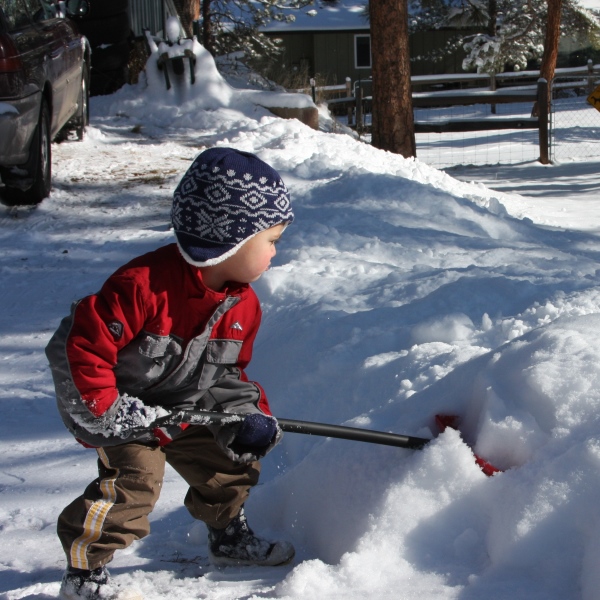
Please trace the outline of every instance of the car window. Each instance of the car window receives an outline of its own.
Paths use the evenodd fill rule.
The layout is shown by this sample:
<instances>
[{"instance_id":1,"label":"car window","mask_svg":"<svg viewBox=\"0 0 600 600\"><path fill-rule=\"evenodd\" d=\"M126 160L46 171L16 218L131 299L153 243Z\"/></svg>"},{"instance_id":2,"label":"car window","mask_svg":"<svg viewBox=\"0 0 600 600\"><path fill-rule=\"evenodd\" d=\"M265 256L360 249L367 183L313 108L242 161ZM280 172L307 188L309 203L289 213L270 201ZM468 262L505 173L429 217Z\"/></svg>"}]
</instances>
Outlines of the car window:
<instances>
[{"instance_id":1,"label":"car window","mask_svg":"<svg viewBox=\"0 0 600 600\"><path fill-rule=\"evenodd\" d=\"M12 31L22 27L30 23L30 18L27 9L26 3L22 0L3 0L3 10L6 18L9 31Z\"/></svg>"},{"instance_id":2,"label":"car window","mask_svg":"<svg viewBox=\"0 0 600 600\"><path fill-rule=\"evenodd\" d=\"M34 19L36 21L48 19L58 16L59 7L51 0L24 0L30 14Z\"/></svg>"}]
</instances>

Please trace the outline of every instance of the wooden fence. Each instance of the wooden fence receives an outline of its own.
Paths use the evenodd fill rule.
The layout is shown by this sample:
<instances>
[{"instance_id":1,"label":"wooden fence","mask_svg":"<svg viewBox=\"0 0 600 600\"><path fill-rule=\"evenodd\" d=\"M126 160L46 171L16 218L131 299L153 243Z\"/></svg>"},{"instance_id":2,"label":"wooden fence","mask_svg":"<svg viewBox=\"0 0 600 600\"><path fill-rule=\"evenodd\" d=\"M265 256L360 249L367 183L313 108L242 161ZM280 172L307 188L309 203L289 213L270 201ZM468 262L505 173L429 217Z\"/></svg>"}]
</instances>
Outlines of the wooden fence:
<instances>
[{"instance_id":1,"label":"wooden fence","mask_svg":"<svg viewBox=\"0 0 600 600\"><path fill-rule=\"evenodd\" d=\"M498 74L494 76L483 74L454 74L431 76L416 76L411 78L413 108L435 108L484 104L491 105L492 117L461 119L451 118L441 121L415 121L415 133L434 133L465 132L507 129L537 129L539 133L540 163L549 164L549 122L550 114L548 82L539 77L539 70ZM372 102L372 97L363 91L371 85L372 81L356 82L353 86L348 79L344 86L329 86L320 90L339 94L345 93L346 97L328 99L329 107L345 107L348 113L348 125L362 132L368 131L364 117ZM555 75L574 77L568 84L558 84L564 87L579 87L591 92L600 76L600 65L594 66L590 60L587 66L568 69L557 69ZM530 103L532 107L531 117L495 117L495 105L510 103ZM313 85L311 91L314 99L318 89ZM413 91L424 88L429 91ZM525 80L531 84L522 85Z\"/></svg>"},{"instance_id":2,"label":"wooden fence","mask_svg":"<svg viewBox=\"0 0 600 600\"><path fill-rule=\"evenodd\" d=\"M413 107L463 106L481 104L488 104L494 106L499 104L522 103L532 103L532 116L527 118L510 116L506 117L500 117L494 116L476 119L449 119L444 121L430 122L415 121L415 133L433 133L466 132L505 129L537 129L539 133L540 163L549 164L549 105L548 82L541 78L535 88L515 90L507 89L492 91L482 91L466 93L462 91L447 92L444 97L427 94L414 94L413 99Z\"/></svg>"}]
</instances>

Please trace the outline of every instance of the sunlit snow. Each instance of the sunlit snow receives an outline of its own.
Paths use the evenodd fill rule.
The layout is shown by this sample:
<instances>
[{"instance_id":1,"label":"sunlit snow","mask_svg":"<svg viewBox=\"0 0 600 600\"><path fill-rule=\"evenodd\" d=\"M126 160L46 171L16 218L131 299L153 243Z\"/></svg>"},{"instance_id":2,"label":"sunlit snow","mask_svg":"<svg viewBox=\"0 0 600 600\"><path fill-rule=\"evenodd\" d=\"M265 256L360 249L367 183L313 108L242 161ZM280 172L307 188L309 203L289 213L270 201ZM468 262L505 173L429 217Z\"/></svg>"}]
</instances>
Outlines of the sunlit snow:
<instances>
[{"instance_id":1,"label":"sunlit snow","mask_svg":"<svg viewBox=\"0 0 600 600\"><path fill-rule=\"evenodd\" d=\"M85 141L53 145L53 193L36 210L0 210L1 327L0 332L0 599L55 599L65 560L54 530L57 515L95 476L95 453L76 444L63 426L57 413L43 347L74 300L96 291L111 272L129 259L173 240L168 221L172 191L195 156L206 147L224 145L256 153L280 172L291 192L297 218L282 237L274 267L255 285L265 312L249 374L265 387L276 415L433 438L421 451L290 434L265 460L262 478L246 506L251 526L263 535L290 539L298 549L295 564L280 568L212 569L207 560L206 529L183 508L185 484L169 469L162 495L152 518L153 534L117 555L110 568L118 583L139 587L147 600L286 598L501 600L595 600L599 597L600 395L600 219L598 169L576 163L565 166L520 165L496 171L535 188L541 179L585 177L582 187L549 199L519 196L460 181L421 162L380 151L349 136L308 129L298 121L277 119L265 107L278 96L265 91L235 89L221 78L207 54L199 50L196 83L167 91L161 74L149 68L149 77L110 96L93 98L91 127ZM462 435L450 428L440 435L433 422L436 413L459 415ZM475 464L473 451L505 471L488 479Z\"/></svg>"}]
</instances>

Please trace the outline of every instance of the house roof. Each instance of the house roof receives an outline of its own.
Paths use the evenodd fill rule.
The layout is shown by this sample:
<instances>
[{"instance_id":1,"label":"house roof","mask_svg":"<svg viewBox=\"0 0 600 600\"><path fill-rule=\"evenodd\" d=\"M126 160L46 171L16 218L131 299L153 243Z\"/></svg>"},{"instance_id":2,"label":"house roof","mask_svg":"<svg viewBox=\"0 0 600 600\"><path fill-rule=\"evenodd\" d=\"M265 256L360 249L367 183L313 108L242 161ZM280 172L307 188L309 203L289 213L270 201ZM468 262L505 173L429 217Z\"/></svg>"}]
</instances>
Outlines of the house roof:
<instances>
[{"instance_id":1,"label":"house roof","mask_svg":"<svg viewBox=\"0 0 600 600\"><path fill-rule=\"evenodd\" d=\"M294 10L284 11L284 14L295 15L295 20L291 22L272 21L259 30L267 33L308 31L363 30L368 31L370 28L368 20L365 16L366 0L339 0L334 6L319 2L300 10Z\"/></svg>"}]
</instances>

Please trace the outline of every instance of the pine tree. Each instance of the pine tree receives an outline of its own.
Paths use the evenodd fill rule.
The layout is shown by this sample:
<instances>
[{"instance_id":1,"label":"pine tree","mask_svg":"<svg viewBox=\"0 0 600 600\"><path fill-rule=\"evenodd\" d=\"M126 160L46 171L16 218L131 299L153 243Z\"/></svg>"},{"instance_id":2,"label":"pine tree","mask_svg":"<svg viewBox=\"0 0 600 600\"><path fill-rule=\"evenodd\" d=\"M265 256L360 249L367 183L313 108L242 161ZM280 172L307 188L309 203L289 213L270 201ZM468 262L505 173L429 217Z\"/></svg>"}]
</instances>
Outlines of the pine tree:
<instances>
[{"instance_id":1,"label":"pine tree","mask_svg":"<svg viewBox=\"0 0 600 600\"><path fill-rule=\"evenodd\" d=\"M373 108L372 143L375 147L400 154L407 158L416 156L416 150L412 104L412 98L408 33L408 11L407 0L371 0L370 6L371 39L373 86Z\"/></svg>"},{"instance_id":2,"label":"pine tree","mask_svg":"<svg viewBox=\"0 0 600 600\"><path fill-rule=\"evenodd\" d=\"M472 27L480 29L475 33L458 34L453 43L455 48L462 46L467 53L463 63L463 69L489 73L498 73L508 69L521 70L526 68L530 60L541 58L543 54L548 11L548 0L410 0L411 30L422 30L446 27ZM581 7L576 0L563 0L561 15L561 34L583 35L596 39L600 30L600 20L591 12Z\"/></svg>"},{"instance_id":3,"label":"pine tree","mask_svg":"<svg viewBox=\"0 0 600 600\"><path fill-rule=\"evenodd\" d=\"M180 0L183 4L193 8L188 10L188 14L198 14L201 32L201 43L215 56L233 52L242 51L247 59L272 57L280 51L279 40L269 38L258 29L272 21L293 21L295 17L289 9L299 9L310 4L313 0Z\"/></svg>"}]
</instances>

